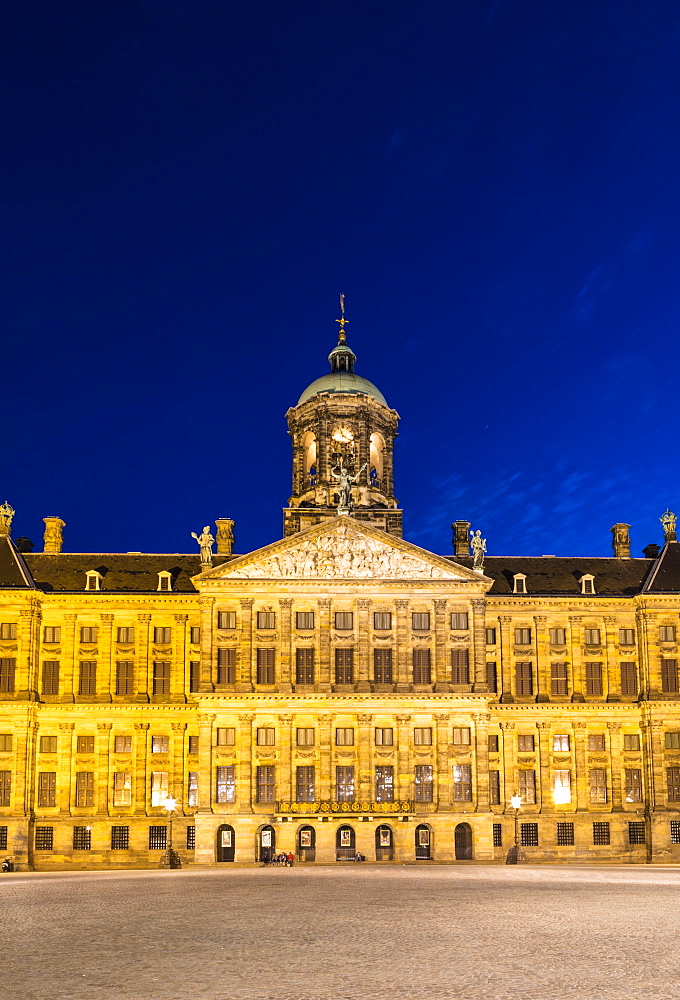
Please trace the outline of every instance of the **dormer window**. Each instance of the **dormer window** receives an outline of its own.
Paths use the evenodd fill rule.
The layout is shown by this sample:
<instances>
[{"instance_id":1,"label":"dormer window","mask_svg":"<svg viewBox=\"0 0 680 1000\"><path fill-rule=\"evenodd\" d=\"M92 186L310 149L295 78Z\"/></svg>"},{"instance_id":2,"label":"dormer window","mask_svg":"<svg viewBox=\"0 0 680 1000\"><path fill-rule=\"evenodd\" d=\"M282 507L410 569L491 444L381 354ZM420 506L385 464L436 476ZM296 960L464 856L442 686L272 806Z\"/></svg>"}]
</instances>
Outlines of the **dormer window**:
<instances>
[{"instance_id":1,"label":"dormer window","mask_svg":"<svg viewBox=\"0 0 680 1000\"><path fill-rule=\"evenodd\" d=\"M513 589L513 593L518 594L527 594L526 581L526 574L514 574L513 579L514 584Z\"/></svg>"},{"instance_id":2,"label":"dormer window","mask_svg":"<svg viewBox=\"0 0 680 1000\"><path fill-rule=\"evenodd\" d=\"M594 576L590 574L581 575L580 581L581 587L581 594L586 595L591 595L595 594Z\"/></svg>"},{"instance_id":3,"label":"dormer window","mask_svg":"<svg viewBox=\"0 0 680 1000\"><path fill-rule=\"evenodd\" d=\"M168 592L172 591L172 579L170 571L160 571L158 574L158 585L157 590L160 592Z\"/></svg>"},{"instance_id":4,"label":"dormer window","mask_svg":"<svg viewBox=\"0 0 680 1000\"><path fill-rule=\"evenodd\" d=\"M97 570L92 570L86 572L86 578L85 591L100 591L103 577Z\"/></svg>"}]
</instances>

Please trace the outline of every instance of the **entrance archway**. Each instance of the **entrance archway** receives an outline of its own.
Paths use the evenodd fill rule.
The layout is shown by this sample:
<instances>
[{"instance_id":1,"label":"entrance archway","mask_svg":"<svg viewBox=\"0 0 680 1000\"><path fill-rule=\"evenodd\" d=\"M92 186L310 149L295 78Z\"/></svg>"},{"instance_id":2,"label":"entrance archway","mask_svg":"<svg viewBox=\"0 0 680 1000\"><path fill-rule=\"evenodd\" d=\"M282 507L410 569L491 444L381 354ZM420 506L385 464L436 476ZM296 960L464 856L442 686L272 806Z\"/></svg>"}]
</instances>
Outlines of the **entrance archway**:
<instances>
[{"instance_id":1,"label":"entrance archway","mask_svg":"<svg viewBox=\"0 0 680 1000\"><path fill-rule=\"evenodd\" d=\"M225 824L218 826L216 844L216 858L217 862L233 862L235 859L235 832L232 826Z\"/></svg>"},{"instance_id":2,"label":"entrance archway","mask_svg":"<svg viewBox=\"0 0 680 1000\"><path fill-rule=\"evenodd\" d=\"M352 860L356 854L356 845L355 832L353 828L349 826L340 826L337 831L336 836L336 860Z\"/></svg>"},{"instance_id":3,"label":"entrance archway","mask_svg":"<svg viewBox=\"0 0 680 1000\"><path fill-rule=\"evenodd\" d=\"M394 858L394 842L393 831L389 825L379 825L375 832L375 845L376 861L392 861Z\"/></svg>"},{"instance_id":4,"label":"entrance archway","mask_svg":"<svg viewBox=\"0 0 680 1000\"><path fill-rule=\"evenodd\" d=\"M257 853L258 855L256 860L264 862L272 861L275 851L275 841L276 837L274 828L270 825L265 825L259 829L257 837Z\"/></svg>"},{"instance_id":5,"label":"entrance archway","mask_svg":"<svg viewBox=\"0 0 680 1000\"><path fill-rule=\"evenodd\" d=\"M303 826L298 830L297 845L298 860L302 861L311 862L315 861L315 848L316 832L313 826Z\"/></svg>"},{"instance_id":6,"label":"entrance archway","mask_svg":"<svg viewBox=\"0 0 680 1000\"><path fill-rule=\"evenodd\" d=\"M470 825L466 823L461 823L456 826L454 833L455 855L456 860L472 860L473 856L472 833Z\"/></svg>"},{"instance_id":7,"label":"entrance archway","mask_svg":"<svg viewBox=\"0 0 680 1000\"><path fill-rule=\"evenodd\" d=\"M430 860L432 857L432 836L430 827L425 824L421 824L416 827L415 834L415 856L416 860Z\"/></svg>"}]
</instances>

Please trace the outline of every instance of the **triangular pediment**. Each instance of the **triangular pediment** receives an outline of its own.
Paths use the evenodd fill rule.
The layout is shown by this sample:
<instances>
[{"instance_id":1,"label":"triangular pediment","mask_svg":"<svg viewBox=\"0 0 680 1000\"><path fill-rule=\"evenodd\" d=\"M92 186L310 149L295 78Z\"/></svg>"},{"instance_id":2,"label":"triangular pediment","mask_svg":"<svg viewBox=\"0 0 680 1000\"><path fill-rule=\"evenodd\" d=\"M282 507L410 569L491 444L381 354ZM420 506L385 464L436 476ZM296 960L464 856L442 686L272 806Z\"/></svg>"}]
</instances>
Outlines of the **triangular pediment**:
<instances>
[{"instance_id":1,"label":"triangular pediment","mask_svg":"<svg viewBox=\"0 0 680 1000\"><path fill-rule=\"evenodd\" d=\"M229 562L206 571L198 578L201 582L242 579L336 580L433 580L484 583L491 583L487 578L467 568L373 527L359 522L348 516L339 516Z\"/></svg>"}]
</instances>

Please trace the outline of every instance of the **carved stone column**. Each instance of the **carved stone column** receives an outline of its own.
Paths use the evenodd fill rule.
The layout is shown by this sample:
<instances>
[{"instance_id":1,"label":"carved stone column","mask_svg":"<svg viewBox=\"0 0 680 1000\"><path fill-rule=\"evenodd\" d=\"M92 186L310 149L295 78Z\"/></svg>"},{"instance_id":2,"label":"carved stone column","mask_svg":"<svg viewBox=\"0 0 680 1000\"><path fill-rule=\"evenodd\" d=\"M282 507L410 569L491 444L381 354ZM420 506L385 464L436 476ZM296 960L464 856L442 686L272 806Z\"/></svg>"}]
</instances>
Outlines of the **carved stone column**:
<instances>
[{"instance_id":1,"label":"carved stone column","mask_svg":"<svg viewBox=\"0 0 680 1000\"><path fill-rule=\"evenodd\" d=\"M568 640L572 669L572 701L579 702L584 702L585 680L582 656L582 639L581 616L569 616L569 633Z\"/></svg>"},{"instance_id":2,"label":"carved stone column","mask_svg":"<svg viewBox=\"0 0 680 1000\"><path fill-rule=\"evenodd\" d=\"M609 734L610 772L611 796L611 805L612 811L620 811L622 808L622 763L621 754L622 752L620 730L621 732L621 723L617 722L608 722L607 727Z\"/></svg>"},{"instance_id":3,"label":"carved stone column","mask_svg":"<svg viewBox=\"0 0 680 1000\"><path fill-rule=\"evenodd\" d=\"M289 598L281 598L279 602L280 637L279 670L279 690L283 692L292 692L292 685L295 680L292 657L292 627L291 612L293 601Z\"/></svg>"},{"instance_id":4,"label":"carved stone column","mask_svg":"<svg viewBox=\"0 0 680 1000\"><path fill-rule=\"evenodd\" d=\"M408 599L396 599L395 604L397 624L396 633L396 692L409 692L412 688L411 657L411 648L409 640L410 631L408 617L409 603Z\"/></svg>"},{"instance_id":5,"label":"carved stone column","mask_svg":"<svg viewBox=\"0 0 680 1000\"><path fill-rule=\"evenodd\" d=\"M575 794L571 796L575 811L583 812L588 810L589 789L587 780L585 751L586 729L586 723L578 721L573 723L574 754L575 772Z\"/></svg>"},{"instance_id":6,"label":"carved stone column","mask_svg":"<svg viewBox=\"0 0 680 1000\"><path fill-rule=\"evenodd\" d=\"M448 812L451 808L451 769L449 761L450 757L450 716L447 712L436 715L436 737L435 780L433 808L441 812Z\"/></svg>"},{"instance_id":7,"label":"carved stone column","mask_svg":"<svg viewBox=\"0 0 680 1000\"><path fill-rule=\"evenodd\" d=\"M148 756L148 737L149 723L135 723L134 760L133 778L134 782L134 815L147 815L147 794L148 782L147 778Z\"/></svg>"},{"instance_id":8,"label":"carved stone column","mask_svg":"<svg viewBox=\"0 0 680 1000\"><path fill-rule=\"evenodd\" d=\"M503 614L499 619L499 642L498 646L500 662L497 663L497 675L498 697L501 702L514 702L514 680L512 676L513 664L513 646L511 630L512 617Z\"/></svg>"},{"instance_id":9,"label":"carved stone column","mask_svg":"<svg viewBox=\"0 0 680 1000\"><path fill-rule=\"evenodd\" d=\"M176 722L171 724L172 732L172 758L169 790L169 794L178 799L177 812L184 816L187 804L185 736L187 724L183 722Z\"/></svg>"},{"instance_id":10,"label":"carved stone column","mask_svg":"<svg viewBox=\"0 0 680 1000\"><path fill-rule=\"evenodd\" d=\"M358 728L358 762L357 785L357 799L361 801L373 801L372 775L371 771L372 751L372 714L361 714L357 716Z\"/></svg>"},{"instance_id":11,"label":"carved stone column","mask_svg":"<svg viewBox=\"0 0 680 1000\"><path fill-rule=\"evenodd\" d=\"M65 703L74 703L77 689L76 651L77 614L67 614L63 616L61 651L61 674L60 683L62 695L60 700Z\"/></svg>"},{"instance_id":12,"label":"carved stone column","mask_svg":"<svg viewBox=\"0 0 680 1000\"><path fill-rule=\"evenodd\" d=\"M76 749L74 732L75 728L75 723L63 723L59 724L60 735L58 742L58 757L57 762L61 783L57 800L60 812L65 815L70 815L75 783L75 767ZM35 739L38 738L36 729Z\"/></svg>"},{"instance_id":13,"label":"carved stone column","mask_svg":"<svg viewBox=\"0 0 680 1000\"><path fill-rule=\"evenodd\" d=\"M397 715L396 719L398 726L397 759L396 777L394 793L396 800L403 801L413 799L413 769L411 759L411 735L410 731L411 715Z\"/></svg>"},{"instance_id":14,"label":"carved stone column","mask_svg":"<svg viewBox=\"0 0 680 1000\"><path fill-rule=\"evenodd\" d=\"M215 655L214 651L213 630L214 599L209 597L199 597L198 602L200 612L201 646L201 655L199 677L199 693L213 693L216 673L214 661Z\"/></svg>"},{"instance_id":15,"label":"carved stone column","mask_svg":"<svg viewBox=\"0 0 680 1000\"><path fill-rule=\"evenodd\" d=\"M510 799L515 791L519 792L519 788L516 761L514 731L515 727L515 722L500 722L502 744L501 749L503 764L501 779L501 798L506 812L509 807Z\"/></svg>"},{"instance_id":16,"label":"carved stone column","mask_svg":"<svg viewBox=\"0 0 680 1000\"><path fill-rule=\"evenodd\" d=\"M472 634L473 644L472 655L474 666L474 676L473 691L485 693L489 691L486 676L486 599L473 599L471 603L472 615Z\"/></svg>"},{"instance_id":17,"label":"carved stone column","mask_svg":"<svg viewBox=\"0 0 680 1000\"><path fill-rule=\"evenodd\" d=\"M620 680L618 664L618 650L617 633L618 619L614 616L604 616L605 632L605 644L604 651L605 655L603 683L604 687L603 692L608 702L620 702Z\"/></svg>"},{"instance_id":18,"label":"carved stone column","mask_svg":"<svg viewBox=\"0 0 680 1000\"><path fill-rule=\"evenodd\" d=\"M639 684L639 694L647 701L660 693L658 683L653 675L651 667L649 651L650 647L650 627L654 617L642 608L637 608L635 616L636 620L638 666Z\"/></svg>"},{"instance_id":19,"label":"carved stone column","mask_svg":"<svg viewBox=\"0 0 680 1000\"><path fill-rule=\"evenodd\" d=\"M252 692L254 688L254 679L256 675L256 665L254 659L255 655L253 645L253 598L240 599L241 611L241 627L240 640L237 658L237 680L236 691L243 693Z\"/></svg>"},{"instance_id":20,"label":"carved stone column","mask_svg":"<svg viewBox=\"0 0 680 1000\"><path fill-rule=\"evenodd\" d=\"M18 647L16 662L15 687L17 699L24 701L35 701L39 699L39 657L38 653L40 629L42 614L36 603L31 608L19 610Z\"/></svg>"},{"instance_id":21,"label":"carved stone column","mask_svg":"<svg viewBox=\"0 0 680 1000\"><path fill-rule=\"evenodd\" d=\"M254 751L254 742L252 728L252 723L256 716L252 713L239 715L240 730L239 749L239 759L237 787L238 812L242 814L251 814L254 799L253 778L253 767L252 762Z\"/></svg>"},{"instance_id":22,"label":"carved stone column","mask_svg":"<svg viewBox=\"0 0 680 1000\"><path fill-rule=\"evenodd\" d=\"M173 702L182 703L187 701L186 694L190 686L188 655L187 614L174 614L176 625L177 638L173 645L173 659L171 671L170 690L170 697Z\"/></svg>"},{"instance_id":23,"label":"carved stone column","mask_svg":"<svg viewBox=\"0 0 680 1000\"><path fill-rule=\"evenodd\" d=\"M293 715L287 714L279 716L279 730L278 734L279 754L279 772L276 776L276 798L284 801L295 801L295 776L293 772L296 745L293 731Z\"/></svg>"},{"instance_id":24,"label":"carved stone column","mask_svg":"<svg viewBox=\"0 0 680 1000\"><path fill-rule=\"evenodd\" d=\"M316 797L320 800L328 800L332 798L333 777L331 772L333 715L328 714L318 716L318 749L319 771Z\"/></svg>"},{"instance_id":25,"label":"carved stone column","mask_svg":"<svg viewBox=\"0 0 680 1000\"><path fill-rule=\"evenodd\" d=\"M547 616L534 616L536 661L536 702L549 702L551 692L551 669L548 660L548 638L546 626L547 622Z\"/></svg>"},{"instance_id":26,"label":"carved stone column","mask_svg":"<svg viewBox=\"0 0 680 1000\"><path fill-rule=\"evenodd\" d=\"M488 732L490 720L490 715L486 713L473 714L475 725L475 755L476 759L473 763L473 771L476 775L476 812L490 812L489 791Z\"/></svg>"},{"instance_id":27,"label":"carved stone column","mask_svg":"<svg viewBox=\"0 0 680 1000\"><path fill-rule=\"evenodd\" d=\"M137 632L137 661L135 702L149 702L149 692L152 688L150 673L150 644L151 614L139 614Z\"/></svg>"},{"instance_id":28,"label":"carved stone column","mask_svg":"<svg viewBox=\"0 0 680 1000\"><path fill-rule=\"evenodd\" d=\"M545 722L537 722L539 771L537 783L537 812L552 812L553 805L550 782L551 768L551 723Z\"/></svg>"},{"instance_id":29,"label":"carved stone column","mask_svg":"<svg viewBox=\"0 0 680 1000\"><path fill-rule=\"evenodd\" d=\"M212 713L200 713L198 717L198 805L197 814L212 813L213 789L212 760L213 724L216 716ZM242 775L243 768L239 767L237 773L237 800L241 802L241 783L239 779Z\"/></svg>"},{"instance_id":30,"label":"carved stone column","mask_svg":"<svg viewBox=\"0 0 680 1000\"><path fill-rule=\"evenodd\" d=\"M357 664L356 691L371 691L369 657L370 650L369 635L369 616L372 600L363 598L356 601L357 613L357 639L356 650Z\"/></svg>"},{"instance_id":31,"label":"carved stone column","mask_svg":"<svg viewBox=\"0 0 680 1000\"><path fill-rule=\"evenodd\" d=\"M448 601L444 599L435 599L434 604L435 611L434 615L435 623L435 641L433 671L432 679L434 692L448 692L450 688L450 680L449 665L447 661L447 641L449 632L447 618Z\"/></svg>"},{"instance_id":32,"label":"carved stone column","mask_svg":"<svg viewBox=\"0 0 680 1000\"><path fill-rule=\"evenodd\" d=\"M666 801L665 787L663 734L664 730L663 723L655 720L644 720L642 724L643 730L643 766L647 773L648 793L647 797L650 807L653 812L665 809Z\"/></svg>"},{"instance_id":33,"label":"carved stone column","mask_svg":"<svg viewBox=\"0 0 680 1000\"><path fill-rule=\"evenodd\" d=\"M108 815L110 779L109 771L110 761L112 723L100 722L97 725L97 761L95 781L96 781L95 802L94 808L98 814Z\"/></svg>"},{"instance_id":34,"label":"carved stone column","mask_svg":"<svg viewBox=\"0 0 680 1000\"><path fill-rule=\"evenodd\" d=\"M317 685L320 691L328 693L331 689L331 645L330 641L331 633L331 599L327 598L318 599L319 635L318 676Z\"/></svg>"},{"instance_id":35,"label":"carved stone column","mask_svg":"<svg viewBox=\"0 0 680 1000\"><path fill-rule=\"evenodd\" d=\"M100 616L98 672L97 683L97 702L109 702L113 700L112 696L115 692L115 669L112 662L113 642L112 634L114 618L113 614L107 613Z\"/></svg>"}]
</instances>

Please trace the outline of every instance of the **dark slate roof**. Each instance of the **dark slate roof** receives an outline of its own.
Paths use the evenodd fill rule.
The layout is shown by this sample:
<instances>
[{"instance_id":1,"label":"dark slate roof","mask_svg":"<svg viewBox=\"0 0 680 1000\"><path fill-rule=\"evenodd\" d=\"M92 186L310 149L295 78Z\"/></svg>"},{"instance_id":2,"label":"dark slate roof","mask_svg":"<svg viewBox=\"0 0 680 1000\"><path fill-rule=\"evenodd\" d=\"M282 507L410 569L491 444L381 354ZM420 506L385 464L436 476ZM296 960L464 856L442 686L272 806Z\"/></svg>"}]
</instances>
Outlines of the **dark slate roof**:
<instances>
[{"instance_id":1,"label":"dark slate roof","mask_svg":"<svg viewBox=\"0 0 680 1000\"><path fill-rule=\"evenodd\" d=\"M191 577L198 575L201 569L199 555L165 554L49 554L26 554L25 558L38 588L43 591L80 592L85 591L86 571L95 570L102 574L102 590L108 592L158 592L158 572L170 571L172 579L172 588L175 593L195 593L196 589L191 581ZM213 566L228 561L229 558L215 557Z\"/></svg>"},{"instance_id":2,"label":"dark slate roof","mask_svg":"<svg viewBox=\"0 0 680 1000\"><path fill-rule=\"evenodd\" d=\"M9 537L0 535L0 588L7 589L35 589L31 576L23 557Z\"/></svg>"},{"instance_id":3,"label":"dark slate roof","mask_svg":"<svg viewBox=\"0 0 680 1000\"><path fill-rule=\"evenodd\" d=\"M676 542L667 542L664 547L644 587L645 592L652 593L680 592L680 544Z\"/></svg>"},{"instance_id":4,"label":"dark slate roof","mask_svg":"<svg viewBox=\"0 0 680 1000\"><path fill-rule=\"evenodd\" d=\"M525 574L527 594L564 595L581 595L580 579L582 575L593 574L596 596L629 596L640 592L655 560L639 558L629 559L580 557L511 557L492 556L485 559L484 575L493 579L494 583L489 592L490 595L504 595L513 593L513 575ZM447 557L468 567L472 567L472 559L467 557L459 558Z\"/></svg>"}]
</instances>

